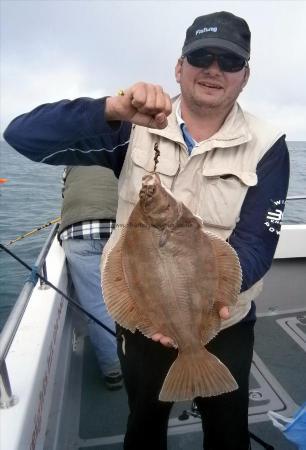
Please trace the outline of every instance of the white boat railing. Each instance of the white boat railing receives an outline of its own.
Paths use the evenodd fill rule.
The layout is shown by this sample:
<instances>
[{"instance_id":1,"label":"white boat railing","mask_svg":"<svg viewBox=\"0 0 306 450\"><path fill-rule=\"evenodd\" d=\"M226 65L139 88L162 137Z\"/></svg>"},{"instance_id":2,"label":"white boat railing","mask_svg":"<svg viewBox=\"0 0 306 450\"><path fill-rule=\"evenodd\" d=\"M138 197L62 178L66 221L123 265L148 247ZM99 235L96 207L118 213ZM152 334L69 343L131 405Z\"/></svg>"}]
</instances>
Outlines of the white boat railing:
<instances>
[{"instance_id":1,"label":"white boat railing","mask_svg":"<svg viewBox=\"0 0 306 450\"><path fill-rule=\"evenodd\" d=\"M306 198L306 196L296 195L294 196L288 196L286 200L305 200Z\"/></svg>"},{"instance_id":2,"label":"white boat railing","mask_svg":"<svg viewBox=\"0 0 306 450\"><path fill-rule=\"evenodd\" d=\"M57 232L58 224L53 226L53 227L34 265L35 270L25 283L21 292L3 328L0 337L0 408L8 408L12 406L17 402L12 392L5 360L17 331L36 283L35 277L35 273L42 274L46 279L47 277L46 265L45 260L53 240ZM40 280L40 289L48 289L49 287Z\"/></svg>"}]
</instances>

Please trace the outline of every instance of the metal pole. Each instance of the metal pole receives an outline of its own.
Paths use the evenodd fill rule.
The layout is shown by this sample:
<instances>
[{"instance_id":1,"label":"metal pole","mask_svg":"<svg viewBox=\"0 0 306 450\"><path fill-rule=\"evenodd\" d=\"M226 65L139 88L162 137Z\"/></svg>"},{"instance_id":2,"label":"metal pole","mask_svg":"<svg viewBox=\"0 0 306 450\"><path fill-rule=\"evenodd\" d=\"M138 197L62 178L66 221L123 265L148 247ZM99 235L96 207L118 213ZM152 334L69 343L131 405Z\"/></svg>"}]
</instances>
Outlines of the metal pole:
<instances>
[{"instance_id":1,"label":"metal pole","mask_svg":"<svg viewBox=\"0 0 306 450\"><path fill-rule=\"evenodd\" d=\"M39 289L42 290L46 290L50 288L47 283L40 278L40 282ZM47 279L47 269L46 262L45 260L42 266L42 274L45 279Z\"/></svg>"},{"instance_id":2,"label":"metal pole","mask_svg":"<svg viewBox=\"0 0 306 450\"><path fill-rule=\"evenodd\" d=\"M11 386L10 383L7 369L5 360L3 361L1 365L0 372L0 409L6 409L11 407L15 405L18 401L17 397L12 394Z\"/></svg>"},{"instance_id":3,"label":"metal pole","mask_svg":"<svg viewBox=\"0 0 306 450\"><path fill-rule=\"evenodd\" d=\"M306 198L306 196L304 195L295 195L291 196L289 196L288 195L287 200L305 200Z\"/></svg>"}]
</instances>

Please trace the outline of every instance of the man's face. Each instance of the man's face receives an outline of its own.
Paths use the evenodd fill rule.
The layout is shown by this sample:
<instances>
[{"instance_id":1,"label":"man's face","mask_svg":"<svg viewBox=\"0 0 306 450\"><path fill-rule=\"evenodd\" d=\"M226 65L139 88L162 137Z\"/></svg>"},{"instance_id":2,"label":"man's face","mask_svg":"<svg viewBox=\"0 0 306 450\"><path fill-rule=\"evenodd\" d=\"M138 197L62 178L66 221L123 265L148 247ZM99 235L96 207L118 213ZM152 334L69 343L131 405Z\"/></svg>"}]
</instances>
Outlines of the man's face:
<instances>
[{"instance_id":1,"label":"man's face","mask_svg":"<svg viewBox=\"0 0 306 450\"><path fill-rule=\"evenodd\" d=\"M220 69L216 60L207 68L201 68L193 66L187 61L187 58L180 58L175 68L176 81L181 85L182 101L187 107L193 111L199 111L199 109L225 111L230 110L243 88L247 83L249 76L249 68L244 68L237 72L225 72Z\"/></svg>"}]
</instances>

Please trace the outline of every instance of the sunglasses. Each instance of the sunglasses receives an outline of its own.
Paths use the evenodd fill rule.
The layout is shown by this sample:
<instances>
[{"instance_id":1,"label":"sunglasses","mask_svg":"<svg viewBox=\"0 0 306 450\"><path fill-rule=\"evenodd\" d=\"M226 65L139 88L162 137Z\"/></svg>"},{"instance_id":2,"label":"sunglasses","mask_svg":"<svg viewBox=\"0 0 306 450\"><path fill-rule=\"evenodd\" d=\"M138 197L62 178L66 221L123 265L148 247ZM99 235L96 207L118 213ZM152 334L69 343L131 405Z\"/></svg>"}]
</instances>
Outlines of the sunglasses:
<instances>
[{"instance_id":1,"label":"sunglasses","mask_svg":"<svg viewBox=\"0 0 306 450\"><path fill-rule=\"evenodd\" d=\"M241 70L248 65L247 60L234 54L229 53L221 54L216 54L208 52L201 50L192 53L186 56L187 60L189 64L195 67L202 68L209 68L213 63L216 60L219 67L221 71L228 72L237 72Z\"/></svg>"}]
</instances>

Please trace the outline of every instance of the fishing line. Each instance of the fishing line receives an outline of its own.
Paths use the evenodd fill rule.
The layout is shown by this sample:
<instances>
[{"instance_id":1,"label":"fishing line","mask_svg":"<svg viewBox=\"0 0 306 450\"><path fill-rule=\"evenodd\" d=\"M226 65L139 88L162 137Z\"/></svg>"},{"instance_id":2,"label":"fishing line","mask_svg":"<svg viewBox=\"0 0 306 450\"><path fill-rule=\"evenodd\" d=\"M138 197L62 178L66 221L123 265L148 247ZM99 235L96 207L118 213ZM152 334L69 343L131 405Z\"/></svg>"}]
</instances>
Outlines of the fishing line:
<instances>
[{"instance_id":1,"label":"fishing line","mask_svg":"<svg viewBox=\"0 0 306 450\"><path fill-rule=\"evenodd\" d=\"M37 272L37 268L29 266L26 262L21 259L15 254L9 250L2 244L0 244L0 249L2 249L26 268L33 274L31 280L35 286L38 278L48 285L65 298L69 303L73 305L91 319L96 323L103 328L112 335L116 337L116 333L114 332L80 305L50 282L42 275Z\"/></svg>"}]
</instances>

